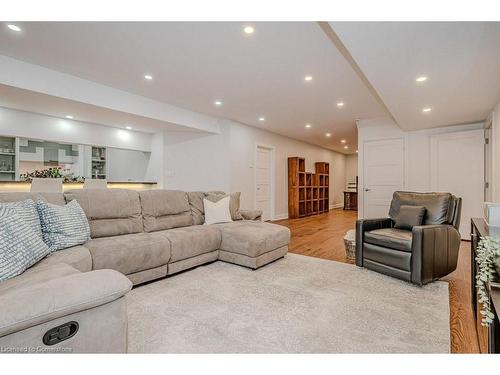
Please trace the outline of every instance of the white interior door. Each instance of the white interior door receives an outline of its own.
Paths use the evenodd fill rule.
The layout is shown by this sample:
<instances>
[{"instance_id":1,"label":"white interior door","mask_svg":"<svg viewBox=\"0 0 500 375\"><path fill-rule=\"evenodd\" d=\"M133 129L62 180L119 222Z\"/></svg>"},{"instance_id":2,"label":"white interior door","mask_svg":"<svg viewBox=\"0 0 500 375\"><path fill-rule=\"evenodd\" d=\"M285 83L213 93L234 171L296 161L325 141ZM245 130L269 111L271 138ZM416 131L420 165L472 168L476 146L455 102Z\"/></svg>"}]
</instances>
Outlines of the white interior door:
<instances>
[{"instance_id":1,"label":"white interior door","mask_svg":"<svg viewBox=\"0 0 500 375\"><path fill-rule=\"evenodd\" d=\"M475 217L483 217L484 179L484 134L483 129L435 135L431 136L431 190L449 192L462 198L462 208L460 232L463 239L470 239L470 218Z\"/></svg>"},{"instance_id":2,"label":"white interior door","mask_svg":"<svg viewBox=\"0 0 500 375\"><path fill-rule=\"evenodd\" d=\"M404 143L402 138L394 139L367 141L363 143L363 189L361 193L363 194L363 218L374 218L387 217L390 205L394 191L403 189L404 175Z\"/></svg>"},{"instance_id":3,"label":"white interior door","mask_svg":"<svg viewBox=\"0 0 500 375\"><path fill-rule=\"evenodd\" d=\"M263 211L263 220L272 220L272 149L259 146L257 146L256 151L255 187L256 209Z\"/></svg>"}]
</instances>

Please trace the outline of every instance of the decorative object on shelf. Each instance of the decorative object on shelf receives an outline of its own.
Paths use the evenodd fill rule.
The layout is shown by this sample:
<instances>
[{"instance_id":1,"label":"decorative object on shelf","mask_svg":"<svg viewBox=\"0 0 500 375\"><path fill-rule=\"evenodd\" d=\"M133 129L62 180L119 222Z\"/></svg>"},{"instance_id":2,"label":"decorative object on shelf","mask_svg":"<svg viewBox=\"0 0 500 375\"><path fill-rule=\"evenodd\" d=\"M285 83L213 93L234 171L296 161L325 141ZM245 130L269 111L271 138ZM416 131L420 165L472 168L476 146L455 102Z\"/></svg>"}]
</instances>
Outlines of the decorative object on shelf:
<instances>
[{"instance_id":1,"label":"decorative object on shelf","mask_svg":"<svg viewBox=\"0 0 500 375\"><path fill-rule=\"evenodd\" d=\"M106 166L107 168L106 161L106 148L102 147L92 146L92 154L91 161L92 167L91 174L93 179L106 179L107 177Z\"/></svg>"},{"instance_id":2,"label":"decorative object on shelf","mask_svg":"<svg viewBox=\"0 0 500 375\"><path fill-rule=\"evenodd\" d=\"M315 162L315 173L305 172L305 159L300 157L288 157L288 210L289 218L297 218L324 213L328 212L329 208L329 163L325 162Z\"/></svg>"},{"instance_id":3,"label":"decorative object on shelf","mask_svg":"<svg viewBox=\"0 0 500 375\"><path fill-rule=\"evenodd\" d=\"M64 182L83 182L84 178L80 176L76 176L72 173L66 170L62 170L61 167L55 167L42 170L36 170L32 172L23 174L20 175L20 181L31 182L33 178L62 178Z\"/></svg>"},{"instance_id":4,"label":"decorative object on shelf","mask_svg":"<svg viewBox=\"0 0 500 375\"><path fill-rule=\"evenodd\" d=\"M344 242L346 253L346 257L351 260L355 260L355 244L356 246L355 239L355 229L353 229L347 231L345 236L344 237Z\"/></svg>"},{"instance_id":5,"label":"decorative object on shelf","mask_svg":"<svg viewBox=\"0 0 500 375\"><path fill-rule=\"evenodd\" d=\"M491 281L494 281L495 277L500 269L500 237L485 236L480 239L477 247L475 260L476 260L478 268L476 276L476 284L478 296L478 302L480 302L482 306L480 313L482 316L481 324L484 326L489 326L494 320L495 316L491 309L491 301L488 288Z\"/></svg>"},{"instance_id":6,"label":"decorative object on shelf","mask_svg":"<svg viewBox=\"0 0 500 375\"><path fill-rule=\"evenodd\" d=\"M15 181L16 175L16 138L12 137L6 137L0 136L0 181Z\"/></svg>"}]
</instances>

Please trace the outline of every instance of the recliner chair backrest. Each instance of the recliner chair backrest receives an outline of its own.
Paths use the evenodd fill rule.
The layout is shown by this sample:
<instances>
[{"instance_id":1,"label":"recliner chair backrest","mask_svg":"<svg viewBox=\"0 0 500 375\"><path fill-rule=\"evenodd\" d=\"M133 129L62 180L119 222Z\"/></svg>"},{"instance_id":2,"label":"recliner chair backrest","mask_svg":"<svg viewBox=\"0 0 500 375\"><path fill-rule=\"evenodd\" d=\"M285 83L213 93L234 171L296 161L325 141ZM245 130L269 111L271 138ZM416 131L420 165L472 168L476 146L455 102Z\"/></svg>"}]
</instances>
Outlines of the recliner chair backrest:
<instances>
[{"instance_id":1,"label":"recliner chair backrest","mask_svg":"<svg viewBox=\"0 0 500 375\"><path fill-rule=\"evenodd\" d=\"M399 210L402 205L419 206L424 206L426 209L423 225L441 224L450 224L458 228L460 221L461 203L461 199L454 196L450 193L439 193L435 192L427 193L395 191L393 195L389 212L389 217L394 220L398 214Z\"/></svg>"}]
</instances>

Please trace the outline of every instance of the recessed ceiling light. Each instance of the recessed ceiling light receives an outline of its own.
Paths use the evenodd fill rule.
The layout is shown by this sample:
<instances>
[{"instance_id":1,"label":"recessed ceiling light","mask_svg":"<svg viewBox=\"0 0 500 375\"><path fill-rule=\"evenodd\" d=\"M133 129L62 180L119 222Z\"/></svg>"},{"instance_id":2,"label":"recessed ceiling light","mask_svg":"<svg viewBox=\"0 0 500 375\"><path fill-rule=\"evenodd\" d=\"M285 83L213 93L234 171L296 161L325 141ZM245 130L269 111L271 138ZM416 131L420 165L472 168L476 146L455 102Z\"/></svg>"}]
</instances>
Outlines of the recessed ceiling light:
<instances>
[{"instance_id":1,"label":"recessed ceiling light","mask_svg":"<svg viewBox=\"0 0 500 375\"><path fill-rule=\"evenodd\" d=\"M344 146L344 149L348 149L349 148L346 144L346 146Z\"/></svg>"},{"instance_id":2,"label":"recessed ceiling light","mask_svg":"<svg viewBox=\"0 0 500 375\"><path fill-rule=\"evenodd\" d=\"M130 126L126 126L126 127L127 130L131 130L133 128Z\"/></svg>"},{"instance_id":3,"label":"recessed ceiling light","mask_svg":"<svg viewBox=\"0 0 500 375\"><path fill-rule=\"evenodd\" d=\"M246 34L253 34L255 30L253 26L245 26L243 30Z\"/></svg>"},{"instance_id":4,"label":"recessed ceiling light","mask_svg":"<svg viewBox=\"0 0 500 375\"><path fill-rule=\"evenodd\" d=\"M223 101L217 100L213 103L217 106L222 106L223 103L221 102Z\"/></svg>"},{"instance_id":5,"label":"recessed ceiling light","mask_svg":"<svg viewBox=\"0 0 500 375\"><path fill-rule=\"evenodd\" d=\"M425 76L421 76L416 78L416 82L423 82L427 80L429 78Z\"/></svg>"},{"instance_id":6,"label":"recessed ceiling light","mask_svg":"<svg viewBox=\"0 0 500 375\"><path fill-rule=\"evenodd\" d=\"M66 115L65 117L68 119L72 119L75 118L71 115Z\"/></svg>"},{"instance_id":7,"label":"recessed ceiling light","mask_svg":"<svg viewBox=\"0 0 500 375\"><path fill-rule=\"evenodd\" d=\"M345 142L346 144L346 140L344 139L343 138L340 142L344 144Z\"/></svg>"},{"instance_id":8,"label":"recessed ceiling light","mask_svg":"<svg viewBox=\"0 0 500 375\"><path fill-rule=\"evenodd\" d=\"M310 124L306 124L305 127L306 128L308 129L312 127L312 125Z\"/></svg>"},{"instance_id":9,"label":"recessed ceiling light","mask_svg":"<svg viewBox=\"0 0 500 375\"><path fill-rule=\"evenodd\" d=\"M327 137L331 137L331 133L326 133L325 136Z\"/></svg>"},{"instance_id":10,"label":"recessed ceiling light","mask_svg":"<svg viewBox=\"0 0 500 375\"><path fill-rule=\"evenodd\" d=\"M7 26L10 30L18 32L22 31L21 30L21 28L19 26L12 24L8 24Z\"/></svg>"},{"instance_id":11,"label":"recessed ceiling light","mask_svg":"<svg viewBox=\"0 0 500 375\"><path fill-rule=\"evenodd\" d=\"M310 75L306 75L304 78L305 81L312 81L313 77Z\"/></svg>"},{"instance_id":12,"label":"recessed ceiling light","mask_svg":"<svg viewBox=\"0 0 500 375\"><path fill-rule=\"evenodd\" d=\"M339 107L343 107L344 106L344 102L340 101L341 102L337 102L337 106Z\"/></svg>"},{"instance_id":13,"label":"recessed ceiling light","mask_svg":"<svg viewBox=\"0 0 500 375\"><path fill-rule=\"evenodd\" d=\"M265 120L265 118L263 117L259 117L259 121L264 122Z\"/></svg>"},{"instance_id":14,"label":"recessed ceiling light","mask_svg":"<svg viewBox=\"0 0 500 375\"><path fill-rule=\"evenodd\" d=\"M152 80L153 78L153 76L149 74L145 74L144 77L146 80Z\"/></svg>"},{"instance_id":15,"label":"recessed ceiling light","mask_svg":"<svg viewBox=\"0 0 500 375\"><path fill-rule=\"evenodd\" d=\"M425 107L427 108L424 108L423 107L422 112L427 113L431 111L433 109L429 107Z\"/></svg>"}]
</instances>

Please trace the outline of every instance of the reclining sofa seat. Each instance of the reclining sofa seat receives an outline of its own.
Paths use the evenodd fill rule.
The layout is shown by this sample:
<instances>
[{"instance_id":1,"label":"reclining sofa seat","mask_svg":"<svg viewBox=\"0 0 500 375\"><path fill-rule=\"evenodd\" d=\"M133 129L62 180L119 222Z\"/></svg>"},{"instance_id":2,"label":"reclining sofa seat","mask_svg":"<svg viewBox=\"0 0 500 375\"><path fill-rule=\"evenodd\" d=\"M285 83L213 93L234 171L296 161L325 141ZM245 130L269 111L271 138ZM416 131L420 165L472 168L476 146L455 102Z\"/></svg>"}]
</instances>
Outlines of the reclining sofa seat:
<instances>
[{"instance_id":1,"label":"reclining sofa seat","mask_svg":"<svg viewBox=\"0 0 500 375\"><path fill-rule=\"evenodd\" d=\"M4 352L35 352L124 353L127 348L127 317L125 296L132 287L130 280L120 273L113 270L92 271L92 259L89 250L83 246L76 246L71 248L55 252L20 275L11 279L0 282L0 344ZM14 193L0 193L0 202L10 202L31 199L43 199L53 204L64 205L65 201L62 193L40 193L36 194L18 192ZM73 336L57 343L57 339L68 331ZM61 326L61 330L48 337L47 332ZM49 340L50 345L43 340Z\"/></svg>"},{"instance_id":2,"label":"reclining sofa seat","mask_svg":"<svg viewBox=\"0 0 500 375\"><path fill-rule=\"evenodd\" d=\"M388 218L358 220L356 226L356 265L411 282L418 285L423 285L445 276L456 269L461 238L458 229L460 224L461 204L461 198L456 197L449 193L424 193L397 191L393 194ZM422 225L415 226L410 230L394 228L396 218L402 205L421 206L427 208Z\"/></svg>"}]
</instances>

